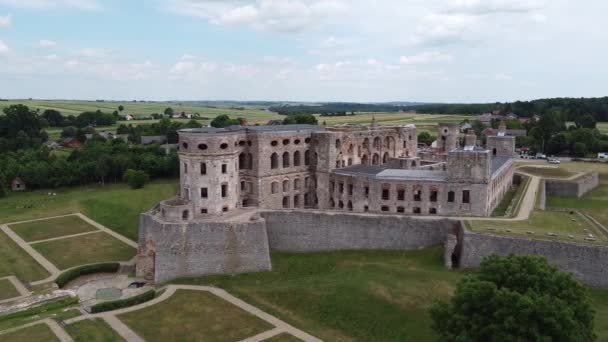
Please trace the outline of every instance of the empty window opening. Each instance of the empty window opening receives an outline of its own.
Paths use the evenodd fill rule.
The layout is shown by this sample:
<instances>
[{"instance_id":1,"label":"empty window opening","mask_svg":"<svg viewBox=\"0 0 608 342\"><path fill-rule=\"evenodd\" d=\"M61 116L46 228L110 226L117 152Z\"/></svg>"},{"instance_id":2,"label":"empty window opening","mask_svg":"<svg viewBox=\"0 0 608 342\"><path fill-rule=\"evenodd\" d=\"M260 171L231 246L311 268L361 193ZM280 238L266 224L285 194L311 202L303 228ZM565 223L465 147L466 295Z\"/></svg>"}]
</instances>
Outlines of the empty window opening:
<instances>
[{"instance_id":1,"label":"empty window opening","mask_svg":"<svg viewBox=\"0 0 608 342\"><path fill-rule=\"evenodd\" d=\"M227 164L222 164L221 168L222 172L222 174L226 174L227 172Z\"/></svg>"},{"instance_id":2,"label":"empty window opening","mask_svg":"<svg viewBox=\"0 0 608 342\"><path fill-rule=\"evenodd\" d=\"M305 151L304 158L304 163L306 166L310 165L310 151L306 150L308 151Z\"/></svg>"},{"instance_id":3,"label":"empty window opening","mask_svg":"<svg viewBox=\"0 0 608 342\"><path fill-rule=\"evenodd\" d=\"M288 202L290 202L289 197L285 196L284 198L283 196L283 200L282 202L283 208L288 208L290 207L290 203Z\"/></svg>"},{"instance_id":4,"label":"empty window opening","mask_svg":"<svg viewBox=\"0 0 608 342\"><path fill-rule=\"evenodd\" d=\"M449 191L448 194L448 202L451 203L455 202L455 192L453 191Z\"/></svg>"},{"instance_id":5,"label":"empty window opening","mask_svg":"<svg viewBox=\"0 0 608 342\"><path fill-rule=\"evenodd\" d=\"M415 190L414 193L414 201L421 201L422 199L422 194L420 190Z\"/></svg>"},{"instance_id":6,"label":"empty window opening","mask_svg":"<svg viewBox=\"0 0 608 342\"><path fill-rule=\"evenodd\" d=\"M206 208L201 208L201 211L200 209L201 214L208 214L208 209Z\"/></svg>"},{"instance_id":7,"label":"empty window opening","mask_svg":"<svg viewBox=\"0 0 608 342\"><path fill-rule=\"evenodd\" d=\"M420 207L414 207L413 209L413 213L416 214L421 214L421 212L422 212Z\"/></svg>"},{"instance_id":8,"label":"empty window opening","mask_svg":"<svg viewBox=\"0 0 608 342\"><path fill-rule=\"evenodd\" d=\"M243 181L241 181L240 186L242 192L244 192L246 189L246 183Z\"/></svg>"},{"instance_id":9,"label":"empty window opening","mask_svg":"<svg viewBox=\"0 0 608 342\"><path fill-rule=\"evenodd\" d=\"M228 185L226 184L222 184L221 187L221 195L223 198L227 197L228 193Z\"/></svg>"},{"instance_id":10,"label":"empty window opening","mask_svg":"<svg viewBox=\"0 0 608 342\"><path fill-rule=\"evenodd\" d=\"M389 212L389 210L390 210L388 206L382 206L381 209L382 212Z\"/></svg>"},{"instance_id":11,"label":"empty window opening","mask_svg":"<svg viewBox=\"0 0 608 342\"><path fill-rule=\"evenodd\" d=\"M271 185L271 193L274 194L278 193L279 191L279 186L278 182L273 182Z\"/></svg>"},{"instance_id":12,"label":"empty window opening","mask_svg":"<svg viewBox=\"0 0 608 342\"><path fill-rule=\"evenodd\" d=\"M294 196L293 200L294 208L296 208L300 206L300 197L301 196L298 195Z\"/></svg>"},{"instance_id":13,"label":"empty window opening","mask_svg":"<svg viewBox=\"0 0 608 342\"><path fill-rule=\"evenodd\" d=\"M388 189L383 189L382 192L382 199L385 200L390 200L390 190Z\"/></svg>"},{"instance_id":14,"label":"empty window opening","mask_svg":"<svg viewBox=\"0 0 608 342\"><path fill-rule=\"evenodd\" d=\"M273 153L271 156L271 169L277 169L278 167L278 155L277 153Z\"/></svg>"},{"instance_id":15,"label":"empty window opening","mask_svg":"<svg viewBox=\"0 0 608 342\"><path fill-rule=\"evenodd\" d=\"M349 211L353 211L353 205L352 201L349 201L347 205L348 212Z\"/></svg>"},{"instance_id":16,"label":"empty window opening","mask_svg":"<svg viewBox=\"0 0 608 342\"><path fill-rule=\"evenodd\" d=\"M438 196L438 192L436 191L431 191L430 196L430 201L433 202L437 202Z\"/></svg>"},{"instance_id":17,"label":"empty window opening","mask_svg":"<svg viewBox=\"0 0 608 342\"><path fill-rule=\"evenodd\" d=\"M208 198L208 188L201 188L201 198Z\"/></svg>"},{"instance_id":18,"label":"empty window opening","mask_svg":"<svg viewBox=\"0 0 608 342\"><path fill-rule=\"evenodd\" d=\"M289 192L289 180L285 180L284 182L283 180L283 186L282 184L283 190L283 192Z\"/></svg>"},{"instance_id":19,"label":"empty window opening","mask_svg":"<svg viewBox=\"0 0 608 342\"><path fill-rule=\"evenodd\" d=\"M464 190L462 194L462 203L470 203L470 191L468 190Z\"/></svg>"},{"instance_id":20,"label":"empty window opening","mask_svg":"<svg viewBox=\"0 0 608 342\"><path fill-rule=\"evenodd\" d=\"M364 208L364 212L369 212L369 206L365 205Z\"/></svg>"},{"instance_id":21,"label":"empty window opening","mask_svg":"<svg viewBox=\"0 0 608 342\"><path fill-rule=\"evenodd\" d=\"M351 184L349 184L348 187L348 195L352 196L354 191L354 186Z\"/></svg>"},{"instance_id":22,"label":"empty window opening","mask_svg":"<svg viewBox=\"0 0 608 342\"><path fill-rule=\"evenodd\" d=\"M188 220L189 216L189 212L188 210L184 210L182 213L182 219L184 220Z\"/></svg>"},{"instance_id":23,"label":"empty window opening","mask_svg":"<svg viewBox=\"0 0 608 342\"><path fill-rule=\"evenodd\" d=\"M344 192L344 183L339 183L339 193L343 194Z\"/></svg>"},{"instance_id":24,"label":"empty window opening","mask_svg":"<svg viewBox=\"0 0 608 342\"><path fill-rule=\"evenodd\" d=\"M206 163L200 163L200 171L201 175L205 175L207 174L207 170Z\"/></svg>"},{"instance_id":25,"label":"empty window opening","mask_svg":"<svg viewBox=\"0 0 608 342\"><path fill-rule=\"evenodd\" d=\"M366 199L367 198L369 197L369 191L370 191L369 187L365 187L365 191L364 191Z\"/></svg>"},{"instance_id":26,"label":"empty window opening","mask_svg":"<svg viewBox=\"0 0 608 342\"><path fill-rule=\"evenodd\" d=\"M397 200L402 201L406 200L405 199L405 190L403 189L399 189L398 192Z\"/></svg>"},{"instance_id":27,"label":"empty window opening","mask_svg":"<svg viewBox=\"0 0 608 342\"><path fill-rule=\"evenodd\" d=\"M286 151L283 155L282 160L283 158L283 168L287 168L290 167L290 154L287 152Z\"/></svg>"},{"instance_id":28,"label":"empty window opening","mask_svg":"<svg viewBox=\"0 0 608 342\"><path fill-rule=\"evenodd\" d=\"M301 156L299 151L295 151L293 157L293 163L294 167L297 167L301 165Z\"/></svg>"},{"instance_id":29,"label":"empty window opening","mask_svg":"<svg viewBox=\"0 0 608 342\"><path fill-rule=\"evenodd\" d=\"M435 208L430 208L429 210L429 214L434 215L438 214L437 213L437 209Z\"/></svg>"},{"instance_id":30,"label":"empty window opening","mask_svg":"<svg viewBox=\"0 0 608 342\"><path fill-rule=\"evenodd\" d=\"M343 201L339 201L339 209L344 209L344 202Z\"/></svg>"},{"instance_id":31,"label":"empty window opening","mask_svg":"<svg viewBox=\"0 0 608 342\"><path fill-rule=\"evenodd\" d=\"M405 208L403 207L397 207L397 212L400 213L405 213Z\"/></svg>"},{"instance_id":32,"label":"empty window opening","mask_svg":"<svg viewBox=\"0 0 608 342\"><path fill-rule=\"evenodd\" d=\"M223 207L222 210L224 212L228 212L229 210L229 208L227 207Z\"/></svg>"},{"instance_id":33,"label":"empty window opening","mask_svg":"<svg viewBox=\"0 0 608 342\"><path fill-rule=\"evenodd\" d=\"M186 163L183 164L184 168L184 173L187 174L188 172L188 164Z\"/></svg>"}]
</instances>

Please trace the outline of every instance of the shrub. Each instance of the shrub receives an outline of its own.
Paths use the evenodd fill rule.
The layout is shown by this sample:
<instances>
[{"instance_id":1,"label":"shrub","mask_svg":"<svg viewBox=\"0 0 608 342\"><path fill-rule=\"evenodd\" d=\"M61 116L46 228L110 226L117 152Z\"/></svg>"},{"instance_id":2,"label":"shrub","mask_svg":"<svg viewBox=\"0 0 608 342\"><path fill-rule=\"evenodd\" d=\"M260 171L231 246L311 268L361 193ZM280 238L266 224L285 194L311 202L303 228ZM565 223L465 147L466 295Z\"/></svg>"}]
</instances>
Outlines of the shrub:
<instances>
[{"instance_id":1,"label":"shrub","mask_svg":"<svg viewBox=\"0 0 608 342\"><path fill-rule=\"evenodd\" d=\"M156 294L155 290L151 289L139 295L124 299L120 300L104 302L91 306L91 313L96 313L115 310L118 309L132 306L146 302L155 298Z\"/></svg>"},{"instance_id":2,"label":"shrub","mask_svg":"<svg viewBox=\"0 0 608 342\"><path fill-rule=\"evenodd\" d=\"M99 273L114 273L118 271L120 267L120 263L99 263L95 264L87 265L71 269L59 275L55 281L56 284L61 288L71 281L81 276L90 274Z\"/></svg>"},{"instance_id":3,"label":"shrub","mask_svg":"<svg viewBox=\"0 0 608 342\"><path fill-rule=\"evenodd\" d=\"M149 181L149 175L143 171L138 170L128 169L125 173L123 177L124 181L128 184L130 188L135 189L139 189L143 188L145 184Z\"/></svg>"}]
</instances>

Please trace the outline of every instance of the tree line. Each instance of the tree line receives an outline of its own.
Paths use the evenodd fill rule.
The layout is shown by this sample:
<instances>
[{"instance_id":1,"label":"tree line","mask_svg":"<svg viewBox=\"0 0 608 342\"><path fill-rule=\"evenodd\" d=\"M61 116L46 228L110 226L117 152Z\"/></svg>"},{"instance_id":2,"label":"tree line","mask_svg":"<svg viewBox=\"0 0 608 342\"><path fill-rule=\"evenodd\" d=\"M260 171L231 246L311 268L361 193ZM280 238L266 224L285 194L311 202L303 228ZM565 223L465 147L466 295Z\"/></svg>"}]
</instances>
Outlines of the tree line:
<instances>
[{"instance_id":1,"label":"tree line","mask_svg":"<svg viewBox=\"0 0 608 342\"><path fill-rule=\"evenodd\" d=\"M519 101L503 103L471 104L434 104L413 106L408 108L422 114L482 114L492 112L497 112L501 114L516 113L519 117L530 118L536 115L541 116L554 112L559 112L563 114L568 121L575 121L581 117L588 115L592 116L599 121L608 121L608 97L603 97L599 98L563 98L541 99L530 101Z\"/></svg>"}]
</instances>

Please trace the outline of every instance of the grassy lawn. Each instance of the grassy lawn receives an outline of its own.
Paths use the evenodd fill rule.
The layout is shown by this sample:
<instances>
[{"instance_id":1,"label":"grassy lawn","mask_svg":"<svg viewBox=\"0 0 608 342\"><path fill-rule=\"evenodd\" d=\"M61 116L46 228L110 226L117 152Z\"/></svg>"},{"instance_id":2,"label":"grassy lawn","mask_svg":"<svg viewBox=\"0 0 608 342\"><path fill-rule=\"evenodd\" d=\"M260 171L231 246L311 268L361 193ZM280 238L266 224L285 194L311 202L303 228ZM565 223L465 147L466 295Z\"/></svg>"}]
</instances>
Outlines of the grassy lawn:
<instances>
[{"instance_id":1,"label":"grassy lawn","mask_svg":"<svg viewBox=\"0 0 608 342\"><path fill-rule=\"evenodd\" d=\"M518 170L526 173L546 178L567 178L573 176L575 173L569 171L561 167L555 167L557 168L549 167L533 167L530 166L518 168Z\"/></svg>"},{"instance_id":2,"label":"grassy lawn","mask_svg":"<svg viewBox=\"0 0 608 342\"><path fill-rule=\"evenodd\" d=\"M97 229L83 220L76 216L69 216L65 217L25 223L12 225L9 227L22 238L27 242L47 239L69 235L87 232L96 230Z\"/></svg>"},{"instance_id":3,"label":"grassy lawn","mask_svg":"<svg viewBox=\"0 0 608 342\"><path fill-rule=\"evenodd\" d=\"M56 189L57 196L48 196L48 190L33 191L17 194L11 193L7 197L0 199L0 223L5 223L35 219L81 212L111 229L132 239L137 239L137 233L139 214L149 209L162 200L175 196L178 186L178 180L152 182L142 189L133 191L123 184Z\"/></svg>"},{"instance_id":4,"label":"grassy lawn","mask_svg":"<svg viewBox=\"0 0 608 342\"><path fill-rule=\"evenodd\" d=\"M175 283L201 284L219 286L253 304L326 341L427 341L437 339L431 330L428 309L434 300L448 298L454 291L456 282L463 277L463 273L448 271L442 264L443 248L437 247L413 252L347 252L300 254L289 254L277 253L272 255L273 270L269 272L228 276L215 276L177 280Z\"/></svg>"},{"instance_id":5,"label":"grassy lawn","mask_svg":"<svg viewBox=\"0 0 608 342\"><path fill-rule=\"evenodd\" d=\"M92 320L83 320L66 326L65 328L69 335L77 342L105 342L124 341L124 339L117 333L102 319L94 319Z\"/></svg>"},{"instance_id":6,"label":"grassy lawn","mask_svg":"<svg viewBox=\"0 0 608 342\"><path fill-rule=\"evenodd\" d=\"M43 279L49 276L45 269L41 266L28 254L16 245L7 235L0 231L0 277L4 277L14 275L22 281L25 282L29 282Z\"/></svg>"},{"instance_id":7,"label":"grassy lawn","mask_svg":"<svg viewBox=\"0 0 608 342\"><path fill-rule=\"evenodd\" d=\"M135 256L136 250L111 236L102 232L98 233L64 239L32 244L32 247L35 249L60 269L62 270L81 265L93 263L113 261L127 261Z\"/></svg>"},{"instance_id":8,"label":"grassy lawn","mask_svg":"<svg viewBox=\"0 0 608 342\"><path fill-rule=\"evenodd\" d=\"M119 316L119 319L129 326L139 335L148 341L239 341L246 338L274 328L273 326L208 292L179 290L169 299L151 307Z\"/></svg>"},{"instance_id":9,"label":"grassy lawn","mask_svg":"<svg viewBox=\"0 0 608 342\"><path fill-rule=\"evenodd\" d=\"M49 318L57 320L57 321L70 319L81 315L79 311L71 309L66 311L66 309L74 307L78 304L78 298L71 298L54 302L23 311L0 317L0 331L25 325L34 321ZM0 341L3 341L1 337Z\"/></svg>"},{"instance_id":10,"label":"grassy lawn","mask_svg":"<svg viewBox=\"0 0 608 342\"><path fill-rule=\"evenodd\" d=\"M264 340L264 342L299 342L303 341L294 336L287 333L283 333L268 339Z\"/></svg>"},{"instance_id":11,"label":"grassy lawn","mask_svg":"<svg viewBox=\"0 0 608 342\"><path fill-rule=\"evenodd\" d=\"M478 232L519 237L531 237L543 239L555 240L572 241L580 243L601 244L608 244L608 238L593 224L583 217L576 214L572 214L564 212L544 211L533 211L527 221L487 221L483 220L468 221L467 224L470 230ZM585 241L585 238L589 232L598 239L594 242ZM557 236L548 236L549 233L559 234ZM567 235L573 235L575 239L570 239ZM528 230L534 232L534 234L527 234Z\"/></svg>"},{"instance_id":12,"label":"grassy lawn","mask_svg":"<svg viewBox=\"0 0 608 342\"><path fill-rule=\"evenodd\" d=\"M0 335L0 339L4 342L36 342L40 341L49 342L55 341L59 342L60 340L46 324L42 323L41 324L37 324L27 328L22 329L6 334Z\"/></svg>"},{"instance_id":13,"label":"grassy lawn","mask_svg":"<svg viewBox=\"0 0 608 342\"><path fill-rule=\"evenodd\" d=\"M501 202L494 210L492 214L493 217L504 217L507 213L507 211L513 202L513 207L510 213L511 214L517 213L517 207L522 197L530 179L529 177L522 176L522 180L519 185L513 184L512 188L507 191L504 196Z\"/></svg>"},{"instance_id":14,"label":"grassy lawn","mask_svg":"<svg viewBox=\"0 0 608 342\"><path fill-rule=\"evenodd\" d=\"M16 289L12 283L7 279L4 279L0 280L0 300L10 299L11 298L18 297L20 294Z\"/></svg>"}]
</instances>

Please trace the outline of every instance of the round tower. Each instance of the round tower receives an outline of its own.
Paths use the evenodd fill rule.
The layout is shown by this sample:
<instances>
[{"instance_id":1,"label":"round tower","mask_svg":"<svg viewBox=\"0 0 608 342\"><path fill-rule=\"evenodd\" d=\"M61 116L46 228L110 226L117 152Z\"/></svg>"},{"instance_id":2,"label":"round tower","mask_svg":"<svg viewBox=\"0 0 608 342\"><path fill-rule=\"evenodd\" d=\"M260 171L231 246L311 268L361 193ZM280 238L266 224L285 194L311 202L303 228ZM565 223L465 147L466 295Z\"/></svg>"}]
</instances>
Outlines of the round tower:
<instances>
[{"instance_id":1,"label":"round tower","mask_svg":"<svg viewBox=\"0 0 608 342\"><path fill-rule=\"evenodd\" d=\"M184 130L179 132L180 184L180 198L191 203L193 212L191 217L195 218L222 214L233 210L238 207L240 191L239 184L239 156L243 144L244 134L238 130L220 130L208 128Z\"/></svg>"},{"instance_id":2,"label":"round tower","mask_svg":"<svg viewBox=\"0 0 608 342\"><path fill-rule=\"evenodd\" d=\"M458 123L439 123L438 127L437 148L442 152L450 152L458 147L458 141L460 126Z\"/></svg>"}]
</instances>

